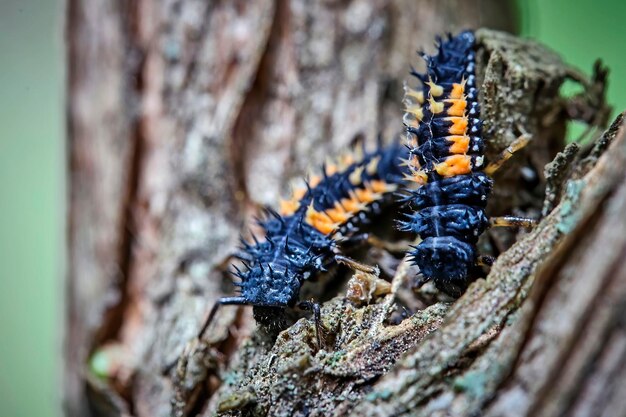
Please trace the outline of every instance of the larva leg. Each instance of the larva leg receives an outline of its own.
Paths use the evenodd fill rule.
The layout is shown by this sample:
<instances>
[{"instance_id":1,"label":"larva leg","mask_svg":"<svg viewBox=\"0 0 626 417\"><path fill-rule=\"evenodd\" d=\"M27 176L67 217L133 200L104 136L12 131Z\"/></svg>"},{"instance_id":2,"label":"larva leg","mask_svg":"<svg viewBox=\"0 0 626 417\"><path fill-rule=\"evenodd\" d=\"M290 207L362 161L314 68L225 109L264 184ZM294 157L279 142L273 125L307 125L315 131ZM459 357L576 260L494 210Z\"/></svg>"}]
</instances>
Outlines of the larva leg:
<instances>
[{"instance_id":1,"label":"larva leg","mask_svg":"<svg viewBox=\"0 0 626 417\"><path fill-rule=\"evenodd\" d=\"M504 150L500 154L497 159L490 163L485 167L484 172L488 175L492 176L502 165L512 157L514 153L525 147L529 142L531 138L529 134L523 134L520 136Z\"/></svg>"},{"instance_id":2,"label":"larva leg","mask_svg":"<svg viewBox=\"0 0 626 417\"><path fill-rule=\"evenodd\" d=\"M355 260L342 255L337 254L335 257L335 261L339 263L343 264L349 267L354 270L369 274L374 274L372 275L378 276L380 271L378 267L363 264Z\"/></svg>"},{"instance_id":3,"label":"larva leg","mask_svg":"<svg viewBox=\"0 0 626 417\"><path fill-rule=\"evenodd\" d=\"M502 216L500 217L493 217L489 219L491 227L514 227L531 228L537 225L537 220L512 216Z\"/></svg>"},{"instance_id":4,"label":"larva leg","mask_svg":"<svg viewBox=\"0 0 626 417\"><path fill-rule=\"evenodd\" d=\"M184 349L183 354L179 360L179 361L190 352L194 350L197 345L202 341L204 335L215 317L218 310L221 305L243 305L247 304L245 298L238 296L234 297L223 297L215 302L210 311L201 328L194 339L189 342ZM167 365L164 372L168 372L174 364Z\"/></svg>"},{"instance_id":5,"label":"larva leg","mask_svg":"<svg viewBox=\"0 0 626 417\"><path fill-rule=\"evenodd\" d=\"M222 305L243 305L247 304L245 298L236 296L238 297L223 297L218 300L213 306L203 325L198 333L197 338L201 339L214 318L218 309Z\"/></svg>"},{"instance_id":6,"label":"larva leg","mask_svg":"<svg viewBox=\"0 0 626 417\"><path fill-rule=\"evenodd\" d=\"M301 301L298 305L298 307L304 310L308 311L312 311L314 315L314 319L318 349L321 349L321 315L320 306L318 302L308 301Z\"/></svg>"},{"instance_id":7,"label":"larva leg","mask_svg":"<svg viewBox=\"0 0 626 417\"><path fill-rule=\"evenodd\" d=\"M393 253L403 253L408 251L411 247L411 242L405 240L396 242L386 242L372 235L369 235L367 241L370 245L387 251Z\"/></svg>"},{"instance_id":8,"label":"larva leg","mask_svg":"<svg viewBox=\"0 0 626 417\"><path fill-rule=\"evenodd\" d=\"M410 249L410 242L405 241L393 242L386 242L371 234L367 233L363 233L361 234L355 235L345 239L343 242L344 243L357 246L363 244L368 244L374 247L385 250L392 253L404 253Z\"/></svg>"}]
</instances>

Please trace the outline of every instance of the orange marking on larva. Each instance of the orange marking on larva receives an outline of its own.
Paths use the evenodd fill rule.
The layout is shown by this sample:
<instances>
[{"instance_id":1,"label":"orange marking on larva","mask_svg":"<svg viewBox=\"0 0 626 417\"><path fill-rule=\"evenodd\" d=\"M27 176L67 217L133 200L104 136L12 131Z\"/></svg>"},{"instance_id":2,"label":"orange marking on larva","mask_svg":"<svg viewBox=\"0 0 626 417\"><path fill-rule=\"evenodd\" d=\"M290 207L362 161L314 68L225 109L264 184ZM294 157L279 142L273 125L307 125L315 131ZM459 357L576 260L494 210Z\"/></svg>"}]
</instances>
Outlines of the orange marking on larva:
<instances>
[{"instance_id":1,"label":"orange marking on larva","mask_svg":"<svg viewBox=\"0 0 626 417\"><path fill-rule=\"evenodd\" d=\"M437 114L443 112L445 107L443 102L437 102L432 96L429 100L430 106L430 110L433 114Z\"/></svg>"},{"instance_id":2,"label":"orange marking on larva","mask_svg":"<svg viewBox=\"0 0 626 417\"><path fill-rule=\"evenodd\" d=\"M319 217L319 213L314 209L313 204L310 204L307 210L305 219L307 223L312 224L313 224L315 220Z\"/></svg>"},{"instance_id":3,"label":"orange marking on larva","mask_svg":"<svg viewBox=\"0 0 626 417\"><path fill-rule=\"evenodd\" d=\"M327 235L331 233L336 229L335 225L329 222L320 220L316 220L312 225L313 227L322 233L326 235Z\"/></svg>"},{"instance_id":4,"label":"orange marking on larva","mask_svg":"<svg viewBox=\"0 0 626 417\"><path fill-rule=\"evenodd\" d=\"M338 227L325 212L319 212L315 210L312 203L307 210L305 221L316 229L324 234L329 234Z\"/></svg>"},{"instance_id":5,"label":"orange marking on larva","mask_svg":"<svg viewBox=\"0 0 626 417\"><path fill-rule=\"evenodd\" d=\"M375 195L370 191L372 190L364 189L355 189L355 193L359 201L363 203L369 203L374 201L377 199Z\"/></svg>"},{"instance_id":6,"label":"orange marking on larva","mask_svg":"<svg viewBox=\"0 0 626 417\"><path fill-rule=\"evenodd\" d=\"M281 215L286 216L294 214L297 209L298 209L299 205L298 201L294 200L280 200L279 205L280 203L280 208L279 210Z\"/></svg>"},{"instance_id":7,"label":"orange marking on larva","mask_svg":"<svg viewBox=\"0 0 626 417\"><path fill-rule=\"evenodd\" d=\"M448 108L447 113L450 116L464 116L467 105L467 104L466 100L462 99L452 99L450 100L446 100L446 102L451 103L451 106Z\"/></svg>"},{"instance_id":8,"label":"orange marking on larva","mask_svg":"<svg viewBox=\"0 0 626 417\"><path fill-rule=\"evenodd\" d=\"M463 98L464 92L465 81L462 81L464 82L460 84L458 83L454 83L450 94L450 98L453 99L459 99Z\"/></svg>"},{"instance_id":9,"label":"orange marking on larva","mask_svg":"<svg viewBox=\"0 0 626 417\"><path fill-rule=\"evenodd\" d=\"M445 161L435 165L435 169L438 174L445 177L452 177L458 175L467 174L471 172L471 157L466 155L453 155L446 158Z\"/></svg>"},{"instance_id":10,"label":"orange marking on larva","mask_svg":"<svg viewBox=\"0 0 626 417\"><path fill-rule=\"evenodd\" d=\"M381 197L377 194L379 193L375 193L371 186L370 182L365 182L364 185L364 190L372 194L373 196L372 202L373 201L377 199Z\"/></svg>"},{"instance_id":11,"label":"orange marking on larva","mask_svg":"<svg viewBox=\"0 0 626 417\"><path fill-rule=\"evenodd\" d=\"M422 170L418 171L416 171L412 173L412 181L419 184L423 185L427 183L428 177L428 176L426 172Z\"/></svg>"},{"instance_id":12,"label":"orange marking on larva","mask_svg":"<svg viewBox=\"0 0 626 417\"><path fill-rule=\"evenodd\" d=\"M351 217L351 214L347 212L337 203L334 208L326 210L326 214L331 218L333 222L342 224L346 222Z\"/></svg>"},{"instance_id":13,"label":"orange marking on larva","mask_svg":"<svg viewBox=\"0 0 626 417\"><path fill-rule=\"evenodd\" d=\"M342 199L341 202L344 208L348 211L352 213L354 213L358 212L364 208L365 208L365 205L361 203L361 202L355 194L355 193L351 192L350 194L350 198Z\"/></svg>"},{"instance_id":14,"label":"orange marking on larva","mask_svg":"<svg viewBox=\"0 0 626 417\"><path fill-rule=\"evenodd\" d=\"M314 187L318 185L319 184L321 180L321 176L317 175L312 175L309 180L309 183L310 187Z\"/></svg>"},{"instance_id":15,"label":"orange marking on larva","mask_svg":"<svg viewBox=\"0 0 626 417\"><path fill-rule=\"evenodd\" d=\"M292 195L292 199L295 200L299 200L303 198L307 191L307 189L305 188L297 188L293 190Z\"/></svg>"},{"instance_id":16,"label":"orange marking on larva","mask_svg":"<svg viewBox=\"0 0 626 417\"><path fill-rule=\"evenodd\" d=\"M422 170L417 170L419 171L413 171L410 175L406 175L405 178L406 180L411 181L420 185L423 185L427 183L428 177L427 173L426 172Z\"/></svg>"},{"instance_id":17,"label":"orange marking on larva","mask_svg":"<svg viewBox=\"0 0 626 417\"><path fill-rule=\"evenodd\" d=\"M448 132L452 135L464 135L466 132L468 124L468 119L464 117L449 117L444 120L452 122L452 127L451 125Z\"/></svg>"},{"instance_id":18,"label":"orange marking on larva","mask_svg":"<svg viewBox=\"0 0 626 417\"><path fill-rule=\"evenodd\" d=\"M372 180L369 184L373 192L377 193L378 194L382 194L389 191L393 191L391 190L396 188L391 185L392 184L388 184L384 181L380 180Z\"/></svg>"},{"instance_id":19,"label":"orange marking on larva","mask_svg":"<svg viewBox=\"0 0 626 417\"><path fill-rule=\"evenodd\" d=\"M325 168L326 168L326 174L329 176L334 174L337 173L338 169L338 168L336 165L332 164L327 164Z\"/></svg>"},{"instance_id":20,"label":"orange marking on larva","mask_svg":"<svg viewBox=\"0 0 626 417\"><path fill-rule=\"evenodd\" d=\"M447 137L447 140L452 143L449 149L451 154L465 154L469 150L469 146L470 140L469 136L463 135L464 136L459 135L455 136L451 136Z\"/></svg>"}]
</instances>

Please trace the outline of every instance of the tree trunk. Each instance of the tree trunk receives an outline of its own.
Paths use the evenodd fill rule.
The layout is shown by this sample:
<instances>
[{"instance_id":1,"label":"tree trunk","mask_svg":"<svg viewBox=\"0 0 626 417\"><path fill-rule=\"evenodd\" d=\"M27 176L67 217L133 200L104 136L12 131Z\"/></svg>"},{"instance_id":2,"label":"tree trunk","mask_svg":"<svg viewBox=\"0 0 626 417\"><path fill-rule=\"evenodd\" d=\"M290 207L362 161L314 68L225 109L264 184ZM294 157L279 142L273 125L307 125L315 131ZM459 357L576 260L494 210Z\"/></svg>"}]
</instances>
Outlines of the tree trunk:
<instances>
[{"instance_id":1,"label":"tree trunk","mask_svg":"<svg viewBox=\"0 0 626 417\"><path fill-rule=\"evenodd\" d=\"M541 191L548 185L544 221L502 256L486 280L479 280L457 303L433 302L396 326L383 324L397 293L369 306L349 306L341 295L323 305L324 327L335 336L334 348L318 351L310 342L311 322L302 319L270 343L256 332L249 308L223 309L207 341L191 343L209 308L219 296L232 294L224 266L260 205L273 205L290 181L360 138L371 144L380 132L386 139L401 132L401 86L417 49L431 46L434 35L463 28L485 26L514 31L513 3L494 1L255 1L147 0L122 1L70 0L68 7L68 125L70 154L68 319L66 337L66 408L72 416L136 415L145 416L235 414L310 415L472 414L481 410L490 415L594 415L623 406L624 348L625 273L618 262L626 247L620 215L626 200L623 182L626 148L620 121L585 159L570 149L556 160L546 180L542 168L563 146L564 120L581 115L579 103L602 94L548 50L493 32L481 31L479 65L488 154L500 152L522 129L535 137L524 161L538 172ZM493 212L520 209L539 215L544 198L527 190L520 194L517 171L513 168L499 177ZM558 97L559 86L568 76L583 83L586 94L568 102ZM348 321L359 320L367 336L349 332ZM505 248L515 236L493 236ZM601 152L615 136L611 150L595 164ZM406 271L400 267L395 277L400 283Z\"/></svg>"}]
</instances>

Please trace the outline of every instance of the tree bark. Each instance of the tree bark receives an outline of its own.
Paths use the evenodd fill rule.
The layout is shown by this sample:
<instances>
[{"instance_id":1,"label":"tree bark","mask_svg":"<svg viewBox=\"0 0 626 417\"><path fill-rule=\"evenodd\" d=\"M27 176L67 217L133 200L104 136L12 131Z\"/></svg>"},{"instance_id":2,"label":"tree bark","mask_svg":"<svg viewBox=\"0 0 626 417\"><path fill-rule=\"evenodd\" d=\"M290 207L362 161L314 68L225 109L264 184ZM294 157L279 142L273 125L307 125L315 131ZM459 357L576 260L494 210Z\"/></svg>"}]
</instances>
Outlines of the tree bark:
<instances>
[{"instance_id":1,"label":"tree bark","mask_svg":"<svg viewBox=\"0 0 626 417\"><path fill-rule=\"evenodd\" d=\"M596 166L601 147L586 158L561 156L572 168L547 177L552 198L542 224L502 256L487 279L478 281L456 304L435 301L395 327L384 324L396 294L369 306L355 307L339 297L324 304L324 326L336 338L333 352L313 349L310 321L300 320L271 344L255 330L250 309L222 309L209 340L189 345L215 299L232 291L223 267L260 205L273 204L292 180L360 138L371 144L380 132L386 139L401 132L401 86L418 48L431 46L434 35L482 25L513 31L515 11L510 1L281 1L70 0L68 4L68 127L70 156L68 317L66 336L66 406L69 416L156 416L223 413L284 415L346 413L427 415L431 412L465 415L482 410L493 415L585 415L585 411L620 410L623 346L624 272L617 262L625 241L619 234L625 139L618 123L604 139L618 138ZM553 53L495 32L483 31L479 60L486 137L491 155L505 148L523 128L535 138L524 160L538 172L541 191L546 185L542 167L563 147L564 122L578 108L557 96L560 85L568 77L577 79L591 92L596 84L578 76ZM527 190L521 193L517 171L510 169L499 176L493 212L523 211L539 214L544 199ZM348 321L372 330L366 334L347 329ZM507 247L511 234L493 237ZM396 279L402 280L407 272L399 267ZM612 250L596 250L608 241ZM266 364L278 357L278 368Z\"/></svg>"}]
</instances>

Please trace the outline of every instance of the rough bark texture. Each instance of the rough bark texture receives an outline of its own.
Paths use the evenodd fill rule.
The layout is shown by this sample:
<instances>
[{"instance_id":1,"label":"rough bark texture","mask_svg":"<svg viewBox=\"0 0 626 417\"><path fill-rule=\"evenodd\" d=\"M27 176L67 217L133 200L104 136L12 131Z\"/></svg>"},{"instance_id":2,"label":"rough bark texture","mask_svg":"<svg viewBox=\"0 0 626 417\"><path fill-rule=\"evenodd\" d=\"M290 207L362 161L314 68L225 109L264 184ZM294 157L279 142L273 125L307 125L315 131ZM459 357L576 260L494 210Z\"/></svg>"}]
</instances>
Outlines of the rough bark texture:
<instances>
[{"instance_id":1,"label":"rough bark texture","mask_svg":"<svg viewBox=\"0 0 626 417\"><path fill-rule=\"evenodd\" d=\"M623 410L624 335L625 273L619 262L626 249L623 220L626 141L620 121L585 158L568 148L543 175L543 168L563 146L564 123L569 116L601 123L602 73L594 83L584 79L552 53L535 44L490 31L480 31L479 71L489 155L497 153L523 131L534 135L531 147L499 177L492 212L547 214L539 226L502 255L486 280L478 280L458 302L440 301L427 288L407 297L428 300L411 309L409 319L387 322L410 274L405 265L396 268L391 293L378 303L356 307L335 289L323 307L324 346L318 350L310 320L301 319L274 340L255 328L249 309L222 309L206 341L192 339L213 301L232 291L223 267L259 205L273 203L291 180L361 137L370 144L381 131L388 138L401 132L401 86L416 49L431 46L434 34L479 25L514 30L512 4L499 1L270 1L141 0L125 1L70 0L68 7L68 121L71 171L69 237L68 320L66 336L66 404L69 416L146 416L234 414L305 415L475 414L481 410L490 415L599 415L602 410ZM559 87L568 76L583 83L586 93L568 101L558 97ZM497 253L507 248L515 235L495 234L485 249ZM519 165L537 173L536 185L520 183ZM596 165L597 159L615 136L614 143ZM547 181L549 196L542 204Z\"/></svg>"}]
</instances>

